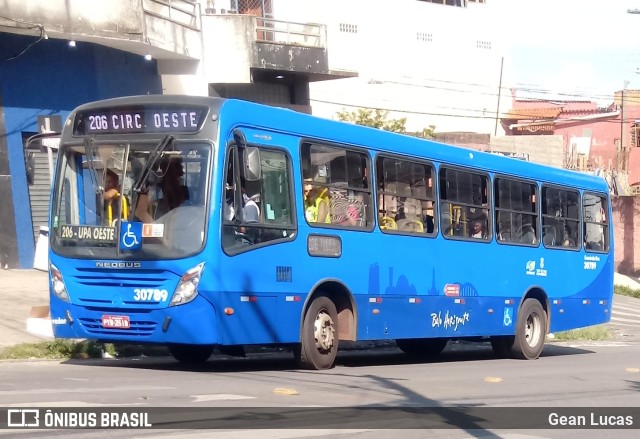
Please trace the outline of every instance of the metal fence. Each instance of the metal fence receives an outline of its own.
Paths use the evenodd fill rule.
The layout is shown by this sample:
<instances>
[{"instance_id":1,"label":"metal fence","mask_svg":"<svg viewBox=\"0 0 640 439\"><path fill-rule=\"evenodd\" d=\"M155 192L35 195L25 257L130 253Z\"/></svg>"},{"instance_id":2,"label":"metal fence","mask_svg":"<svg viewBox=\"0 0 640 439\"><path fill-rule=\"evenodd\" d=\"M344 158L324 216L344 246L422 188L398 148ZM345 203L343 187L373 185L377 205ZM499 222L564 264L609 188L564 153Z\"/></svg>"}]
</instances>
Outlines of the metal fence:
<instances>
[{"instance_id":1,"label":"metal fence","mask_svg":"<svg viewBox=\"0 0 640 439\"><path fill-rule=\"evenodd\" d=\"M194 0L142 0L142 5L144 13L196 30L201 30L201 26L199 16L199 4Z\"/></svg>"},{"instance_id":2,"label":"metal fence","mask_svg":"<svg viewBox=\"0 0 640 439\"><path fill-rule=\"evenodd\" d=\"M289 22L263 18L257 18L256 21L256 41L271 42L281 44L306 46L309 47L317 47L321 48L325 47L326 37L326 26L321 24Z\"/></svg>"},{"instance_id":3,"label":"metal fence","mask_svg":"<svg viewBox=\"0 0 640 439\"><path fill-rule=\"evenodd\" d=\"M273 9L272 0L230 0L231 9L240 14L253 15L265 18L273 18Z\"/></svg>"}]
</instances>

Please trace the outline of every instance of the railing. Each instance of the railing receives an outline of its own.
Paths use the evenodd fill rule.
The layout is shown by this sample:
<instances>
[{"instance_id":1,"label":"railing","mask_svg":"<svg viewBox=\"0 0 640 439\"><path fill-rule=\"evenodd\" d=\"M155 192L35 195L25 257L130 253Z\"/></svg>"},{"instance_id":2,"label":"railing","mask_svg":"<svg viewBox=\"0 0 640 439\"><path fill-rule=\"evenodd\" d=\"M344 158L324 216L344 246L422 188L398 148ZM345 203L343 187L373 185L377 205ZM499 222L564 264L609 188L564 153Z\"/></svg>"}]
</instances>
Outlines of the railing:
<instances>
[{"instance_id":1,"label":"railing","mask_svg":"<svg viewBox=\"0 0 640 439\"><path fill-rule=\"evenodd\" d=\"M201 31L201 26L199 10L199 4L194 0L142 0L142 7L145 14L151 15L197 31Z\"/></svg>"},{"instance_id":2,"label":"railing","mask_svg":"<svg viewBox=\"0 0 640 439\"><path fill-rule=\"evenodd\" d=\"M299 23L256 17L256 40L260 42L269 42L279 44L296 45L312 47L324 48L326 40L326 25L307 23Z\"/></svg>"}]
</instances>

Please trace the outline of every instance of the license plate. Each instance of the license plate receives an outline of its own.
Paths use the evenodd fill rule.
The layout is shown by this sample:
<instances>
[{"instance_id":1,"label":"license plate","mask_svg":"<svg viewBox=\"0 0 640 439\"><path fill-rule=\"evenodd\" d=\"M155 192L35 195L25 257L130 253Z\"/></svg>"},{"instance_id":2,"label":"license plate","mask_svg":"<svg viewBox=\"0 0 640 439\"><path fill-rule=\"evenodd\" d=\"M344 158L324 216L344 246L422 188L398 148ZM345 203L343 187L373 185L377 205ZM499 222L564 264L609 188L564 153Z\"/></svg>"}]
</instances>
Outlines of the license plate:
<instances>
[{"instance_id":1,"label":"license plate","mask_svg":"<svg viewBox=\"0 0 640 439\"><path fill-rule=\"evenodd\" d=\"M102 326L105 328L128 329L130 329L130 320L129 316L106 315L102 315Z\"/></svg>"}]
</instances>

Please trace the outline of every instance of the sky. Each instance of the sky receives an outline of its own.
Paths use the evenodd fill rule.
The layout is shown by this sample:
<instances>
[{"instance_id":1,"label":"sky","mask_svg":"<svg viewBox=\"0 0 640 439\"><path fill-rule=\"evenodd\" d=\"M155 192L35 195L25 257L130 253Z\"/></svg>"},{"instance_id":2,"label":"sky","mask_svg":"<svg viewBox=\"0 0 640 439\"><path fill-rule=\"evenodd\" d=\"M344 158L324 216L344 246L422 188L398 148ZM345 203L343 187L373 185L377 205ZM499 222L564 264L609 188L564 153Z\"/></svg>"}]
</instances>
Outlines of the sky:
<instances>
[{"instance_id":1,"label":"sky","mask_svg":"<svg viewBox=\"0 0 640 439\"><path fill-rule=\"evenodd\" d=\"M519 87L518 97L536 97L569 100L576 99L594 100L604 105L612 101L613 92L621 90L627 82L627 89L640 89L640 14L629 14L628 9L640 9L640 0L487 0L501 3L507 11L496 18L510 23L506 28L508 43L512 49L509 58L507 77L510 83Z\"/></svg>"}]
</instances>

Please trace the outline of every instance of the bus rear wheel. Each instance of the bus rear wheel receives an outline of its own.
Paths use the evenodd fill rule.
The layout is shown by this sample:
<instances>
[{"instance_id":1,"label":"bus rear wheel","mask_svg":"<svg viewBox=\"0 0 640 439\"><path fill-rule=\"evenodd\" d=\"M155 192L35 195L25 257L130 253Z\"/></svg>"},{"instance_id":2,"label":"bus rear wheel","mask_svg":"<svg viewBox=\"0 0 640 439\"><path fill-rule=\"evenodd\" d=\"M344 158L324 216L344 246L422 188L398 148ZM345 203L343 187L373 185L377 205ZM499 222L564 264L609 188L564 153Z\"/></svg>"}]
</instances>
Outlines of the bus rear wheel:
<instances>
[{"instance_id":1,"label":"bus rear wheel","mask_svg":"<svg viewBox=\"0 0 640 439\"><path fill-rule=\"evenodd\" d=\"M196 365L205 363L212 354L214 347L213 345L201 345L179 344L169 344L169 350L172 356L178 361L183 364Z\"/></svg>"},{"instance_id":2,"label":"bus rear wheel","mask_svg":"<svg viewBox=\"0 0 640 439\"><path fill-rule=\"evenodd\" d=\"M306 312L303 320L301 336L301 343L294 349L294 354L300 367L315 370L328 369L334 366L338 348L338 321L336 307L332 300L325 296L318 296L311 303Z\"/></svg>"},{"instance_id":3,"label":"bus rear wheel","mask_svg":"<svg viewBox=\"0 0 640 439\"><path fill-rule=\"evenodd\" d=\"M530 360L538 358L543 350L547 329L547 315L539 301L535 299L529 298L524 301L518 313L518 317L516 323L516 331L513 344L511 351L515 358L526 359Z\"/></svg>"},{"instance_id":4,"label":"bus rear wheel","mask_svg":"<svg viewBox=\"0 0 640 439\"><path fill-rule=\"evenodd\" d=\"M397 339L396 342L399 348L405 353L412 356L428 358L438 355L444 350L448 342L448 338L434 338L432 339Z\"/></svg>"}]
</instances>

